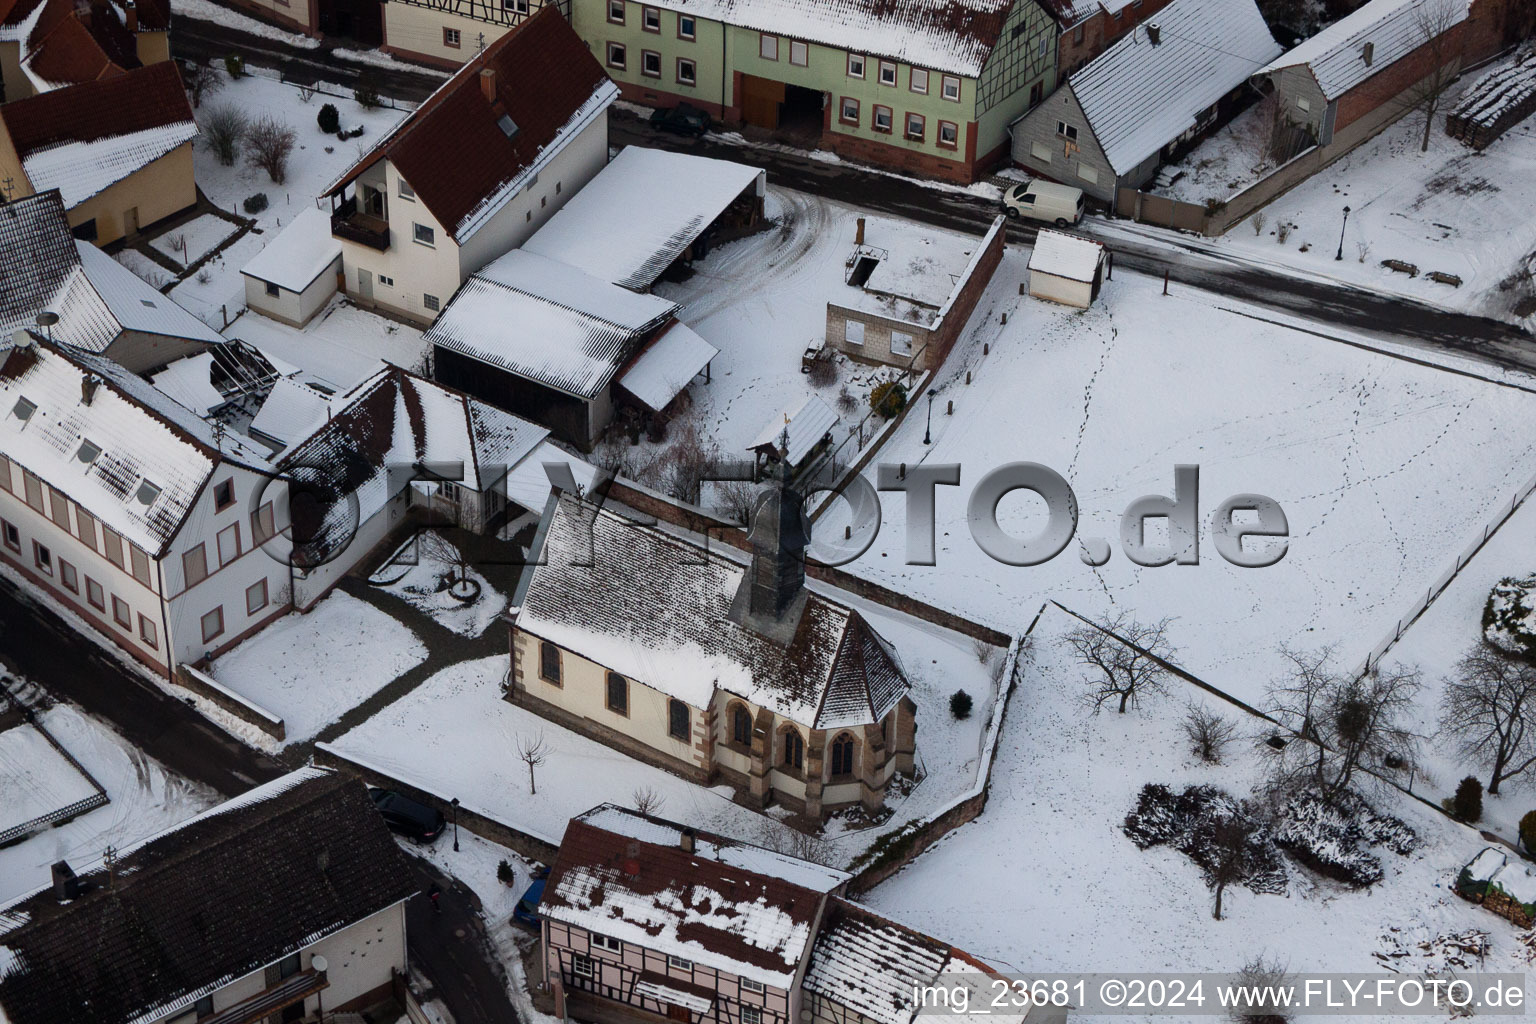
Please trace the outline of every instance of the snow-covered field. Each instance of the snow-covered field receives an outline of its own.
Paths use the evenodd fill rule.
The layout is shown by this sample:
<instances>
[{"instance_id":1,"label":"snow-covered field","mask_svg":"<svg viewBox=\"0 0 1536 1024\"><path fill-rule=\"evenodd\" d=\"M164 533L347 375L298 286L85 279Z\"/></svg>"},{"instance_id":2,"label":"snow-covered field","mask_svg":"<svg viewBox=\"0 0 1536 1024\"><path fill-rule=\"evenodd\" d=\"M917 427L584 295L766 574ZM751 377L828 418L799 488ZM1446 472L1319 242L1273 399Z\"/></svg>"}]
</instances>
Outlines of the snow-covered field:
<instances>
[{"instance_id":1,"label":"snow-covered field","mask_svg":"<svg viewBox=\"0 0 1536 1024\"><path fill-rule=\"evenodd\" d=\"M1069 622L1052 608L1036 628L1034 668L1025 675L1005 726L990 802L979 819L952 834L864 898L877 910L1018 972L1236 971L1259 952L1296 970L1379 972L1385 968L1371 954L1392 951L1451 932L1480 928L1493 936L1486 971L1527 970L1513 925L1454 896L1448 889L1456 871L1485 845L1474 830L1454 824L1410 799L1394 795L1377 797L1378 809L1402 818L1421 835L1422 847L1405 857L1377 847L1386 879L1367 891L1351 891L1290 864L1287 895L1256 895L1243 888L1228 890L1223 921L1212 920L1212 898L1193 862L1166 847L1140 852L1120 829L1143 783L1210 783L1244 796L1261 777L1270 752L1253 738L1260 731L1227 704L1209 704L1241 729L1224 765L1204 765L1192 756L1178 729L1187 705L1203 695L1179 682L1132 713L1091 715L1076 698L1087 689L1082 669L1061 651L1057 638ZM1433 958L1397 960L1393 968L1412 974Z\"/></svg>"},{"instance_id":2,"label":"snow-covered field","mask_svg":"<svg viewBox=\"0 0 1536 1024\"><path fill-rule=\"evenodd\" d=\"M213 791L175 775L97 721L66 704L56 704L39 715L44 726L99 781L111 802L12 846L0 848L0 904L49 883L51 864L63 858L79 872L97 863L108 846L122 847L143 839L213 806L220 799ZM3 796L7 807L22 794L6 783Z\"/></svg>"},{"instance_id":3,"label":"snow-covered field","mask_svg":"<svg viewBox=\"0 0 1536 1024\"><path fill-rule=\"evenodd\" d=\"M202 214L183 225L163 233L150 243L154 248L184 267L192 265L236 231L238 226L213 214Z\"/></svg>"},{"instance_id":4,"label":"snow-covered field","mask_svg":"<svg viewBox=\"0 0 1536 1024\"><path fill-rule=\"evenodd\" d=\"M285 719L287 742L306 739L428 656L426 648L413 632L383 612L339 590L332 593L308 614L290 613L215 661L210 672L220 683Z\"/></svg>"},{"instance_id":5,"label":"snow-covered field","mask_svg":"<svg viewBox=\"0 0 1536 1024\"><path fill-rule=\"evenodd\" d=\"M933 445L923 445L924 418L910 416L879 455L881 463L961 463L961 486L937 488L937 566L906 566L904 496L882 495L884 520L874 546L848 569L1007 630L1018 631L1046 596L1093 617L1125 610L1144 620L1172 617L1171 639L1185 668L1236 695L1255 700L1280 669L1278 646L1338 644L1341 664L1357 664L1395 624L1408 602L1440 576L1536 469L1536 400L1529 393L1411 364L1224 311L1222 297L1181 289L1164 298L1158 281L1118 272L1095 307L1085 313L1017 295L1025 255L1010 250L976 315L986 326L960 341L938 382L937 410L954 401L955 414L935 416ZM1012 567L994 561L978 548L965 521L969 493L986 473L1015 459L1043 463L1070 481L1080 506L1077 539L1109 538L1110 561L1096 570L1083 563L1076 542L1044 566ZM1138 496L1173 493L1174 466L1200 466L1201 564L1136 567L1119 549L1119 515ZM1281 504L1289 520L1289 552L1272 568L1237 568L1219 557L1210 539L1209 515L1224 498L1245 493L1265 494ZM1014 537L1032 538L1043 526L1043 502L1025 491L1003 498L998 520ZM839 502L817 526L840 537L848 512Z\"/></svg>"},{"instance_id":6,"label":"snow-covered field","mask_svg":"<svg viewBox=\"0 0 1536 1024\"><path fill-rule=\"evenodd\" d=\"M90 797L96 792L95 787L32 725L20 724L0 732L0 792L6 795L0 811L0 831L20 825Z\"/></svg>"},{"instance_id":7,"label":"snow-covered field","mask_svg":"<svg viewBox=\"0 0 1536 1024\"><path fill-rule=\"evenodd\" d=\"M469 605L459 601L440 584L449 573L458 579L457 548L441 534L424 531L409 539L391 558L374 573L373 579L382 589L410 605L456 633L469 637L480 636L507 606L507 596L498 592L480 573L467 566L464 575L479 587L479 597Z\"/></svg>"}]
</instances>

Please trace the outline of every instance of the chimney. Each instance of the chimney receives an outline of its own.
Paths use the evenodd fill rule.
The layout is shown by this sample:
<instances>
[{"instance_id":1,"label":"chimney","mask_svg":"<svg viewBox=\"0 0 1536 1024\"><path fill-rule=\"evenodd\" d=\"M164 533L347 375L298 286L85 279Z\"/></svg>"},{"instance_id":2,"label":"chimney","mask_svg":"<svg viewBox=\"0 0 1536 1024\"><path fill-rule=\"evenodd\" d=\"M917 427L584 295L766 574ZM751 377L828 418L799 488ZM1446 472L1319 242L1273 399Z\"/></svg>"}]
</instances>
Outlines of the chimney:
<instances>
[{"instance_id":1,"label":"chimney","mask_svg":"<svg viewBox=\"0 0 1536 1024\"><path fill-rule=\"evenodd\" d=\"M856 223L856 234L855 245L863 245L865 240L865 233L866 223L864 217L858 217Z\"/></svg>"},{"instance_id":2,"label":"chimney","mask_svg":"<svg viewBox=\"0 0 1536 1024\"><path fill-rule=\"evenodd\" d=\"M100 378L93 374L88 374L83 377L81 386L82 392L81 400L84 405L90 405L101 382Z\"/></svg>"},{"instance_id":3,"label":"chimney","mask_svg":"<svg viewBox=\"0 0 1536 1024\"><path fill-rule=\"evenodd\" d=\"M128 31L133 33L137 33L139 29L138 16L136 6L134 0L126 0L125 7L125 24Z\"/></svg>"},{"instance_id":4,"label":"chimney","mask_svg":"<svg viewBox=\"0 0 1536 1024\"><path fill-rule=\"evenodd\" d=\"M496 99L496 71L491 68L483 68L479 74L479 80L482 93L488 103L494 103Z\"/></svg>"},{"instance_id":5,"label":"chimney","mask_svg":"<svg viewBox=\"0 0 1536 1024\"><path fill-rule=\"evenodd\" d=\"M52 865L51 870L53 891L57 900L62 903L76 899L80 894L80 886L76 875L67 862L62 860Z\"/></svg>"},{"instance_id":6,"label":"chimney","mask_svg":"<svg viewBox=\"0 0 1536 1024\"><path fill-rule=\"evenodd\" d=\"M684 853L691 854L695 853L696 847L696 831L691 827L683 827L680 832L680 848Z\"/></svg>"},{"instance_id":7,"label":"chimney","mask_svg":"<svg viewBox=\"0 0 1536 1024\"><path fill-rule=\"evenodd\" d=\"M1369 41L1364 44L1361 55L1363 61L1367 66L1371 66L1373 62L1374 52L1374 43Z\"/></svg>"},{"instance_id":8,"label":"chimney","mask_svg":"<svg viewBox=\"0 0 1536 1024\"><path fill-rule=\"evenodd\" d=\"M1149 22L1146 26L1146 30L1149 41L1154 47L1160 43L1160 25L1156 22Z\"/></svg>"}]
</instances>

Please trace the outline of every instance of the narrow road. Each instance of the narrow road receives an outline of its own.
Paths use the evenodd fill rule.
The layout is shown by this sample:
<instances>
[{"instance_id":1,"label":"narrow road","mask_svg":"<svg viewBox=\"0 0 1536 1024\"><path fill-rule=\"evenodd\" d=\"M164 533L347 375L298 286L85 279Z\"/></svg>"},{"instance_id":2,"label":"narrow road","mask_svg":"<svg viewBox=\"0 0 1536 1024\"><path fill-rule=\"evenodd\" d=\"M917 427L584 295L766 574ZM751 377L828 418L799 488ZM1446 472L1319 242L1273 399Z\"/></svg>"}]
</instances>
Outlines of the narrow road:
<instances>
[{"instance_id":1,"label":"narrow road","mask_svg":"<svg viewBox=\"0 0 1536 1024\"><path fill-rule=\"evenodd\" d=\"M507 993L505 978L500 974L497 955L484 928L481 905L476 895L420 857L410 856L421 894L406 902L409 957L430 978L457 1024L517 1024L519 1018ZM436 914L424 894L434 885L442 889ZM440 837L438 842L451 842L447 835Z\"/></svg>"}]
</instances>

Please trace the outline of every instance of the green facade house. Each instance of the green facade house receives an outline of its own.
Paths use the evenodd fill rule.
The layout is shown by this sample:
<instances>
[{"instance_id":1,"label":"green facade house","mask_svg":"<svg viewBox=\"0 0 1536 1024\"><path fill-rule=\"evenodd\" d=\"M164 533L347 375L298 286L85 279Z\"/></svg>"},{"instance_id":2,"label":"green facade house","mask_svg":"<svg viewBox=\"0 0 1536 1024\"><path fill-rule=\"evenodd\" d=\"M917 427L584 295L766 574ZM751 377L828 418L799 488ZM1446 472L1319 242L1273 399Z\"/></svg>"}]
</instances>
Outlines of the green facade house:
<instances>
[{"instance_id":1,"label":"green facade house","mask_svg":"<svg viewBox=\"0 0 1536 1024\"><path fill-rule=\"evenodd\" d=\"M1009 154L1009 125L1055 90L1058 26L1037 0L571 0L573 26L629 100L658 108L687 102L724 121L773 131L797 144L895 170L965 183Z\"/></svg>"}]
</instances>

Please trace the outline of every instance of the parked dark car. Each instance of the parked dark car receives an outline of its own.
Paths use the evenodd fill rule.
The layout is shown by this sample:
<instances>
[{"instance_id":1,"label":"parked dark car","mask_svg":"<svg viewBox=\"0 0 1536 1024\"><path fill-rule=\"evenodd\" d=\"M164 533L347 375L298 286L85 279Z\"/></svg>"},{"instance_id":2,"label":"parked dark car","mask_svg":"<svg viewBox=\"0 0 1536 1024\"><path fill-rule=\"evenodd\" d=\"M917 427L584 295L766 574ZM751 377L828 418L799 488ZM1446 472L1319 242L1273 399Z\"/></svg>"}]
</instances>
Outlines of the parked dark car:
<instances>
[{"instance_id":1,"label":"parked dark car","mask_svg":"<svg viewBox=\"0 0 1536 1024\"><path fill-rule=\"evenodd\" d=\"M514 921L537 929L540 924L540 920L537 909L542 897L546 883L545 879L540 878L533 881L515 906L513 916Z\"/></svg>"},{"instance_id":2,"label":"parked dark car","mask_svg":"<svg viewBox=\"0 0 1536 1024\"><path fill-rule=\"evenodd\" d=\"M417 842L431 843L444 831L445 817L440 811L391 790L371 789L370 796L390 829Z\"/></svg>"},{"instance_id":3,"label":"parked dark car","mask_svg":"<svg viewBox=\"0 0 1536 1024\"><path fill-rule=\"evenodd\" d=\"M650 118L650 124L654 127L677 134L697 137L706 133L712 124L711 119L707 113L687 103L679 103L675 107L655 109Z\"/></svg>"}]
</instances>

